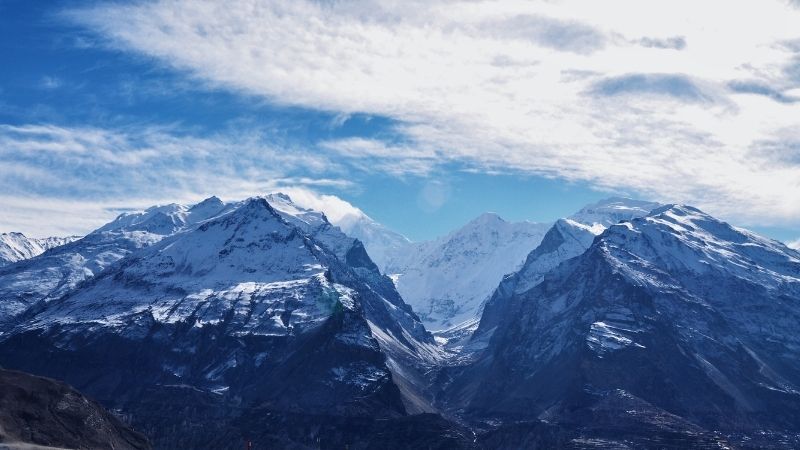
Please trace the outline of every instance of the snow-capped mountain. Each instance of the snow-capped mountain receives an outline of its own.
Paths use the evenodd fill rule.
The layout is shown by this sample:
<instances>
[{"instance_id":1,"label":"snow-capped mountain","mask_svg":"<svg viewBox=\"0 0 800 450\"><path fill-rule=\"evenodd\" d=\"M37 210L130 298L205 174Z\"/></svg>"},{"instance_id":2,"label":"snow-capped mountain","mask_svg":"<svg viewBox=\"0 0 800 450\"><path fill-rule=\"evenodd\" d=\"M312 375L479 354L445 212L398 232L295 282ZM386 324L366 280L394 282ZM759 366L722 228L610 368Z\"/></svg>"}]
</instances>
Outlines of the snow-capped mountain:
<instances>
[{"instance_id":1,"label":"snow-capped mountain","mask_svg":"<svg viewBox=\"0 0 800 450\"><path fill-rule=\"evenodd\" d=\"M406 301L423 320L430 330L441 330L479 317L483 303L491 294L504 275L517 269L524 261L527 254L538 245L550 224L526 222L511 223L492 213L485 213L459 229L439 239L413 244L394 256L384 268L385 273L390 274L396 281L397 289Z\"/></svg>"},{"instance_id":2,"label":"snow-capped mountain","mask_svg":"<svg viewBox=\"0 0 800 450\"><path fill-rule=\"evenodd\" d=\"M47 301L60 297L83 281L92 277L133 251L159 241L165 237L224 211L228 207L216 197L212 197L192 206L176 205L156 206L141 212L126 213L84 237L54 248L43 254L0 268L0 323L11 319L39 301Z\"/></svg>"},{"instance_id":3,"label":"snow-capped mountain","mask_svg":"<svg viewBox=\"0 0 800 450\"><path fill-rule=\"evenodd\" d=\"M415 383L436 360L439 351L430 335L395 290L390 278L381 275L361 244L330 224L323 214L296 206L288 196L278 194L228 205L219 214L188 227L170 215L145 229L172 234L134 251L59 298L27 312L0 341L0 364L64 379L102 401L106 406L125 410L141 428L154 430L157 446L220 443L215 448L234 447L230 438L248 413L277 446L318 444L301 428L353 418L347 426L374 427L372 420L383 419L382 425L423 426L404 418L409 411L425 411L424 388ZM441 429L450 425L433 417L434 429L428 437L431 442L454 439ZM124 227L143 226L124 217Z\"/></svg>"},{"instance_id":4,"label":"snow-capped mountain","mask_svg":"<svg viewBox=\"0 0 800 450\"><path fill-rule=\"evenodd\" d=\"M360 216L346 216L333 223L347 235L357 239L363 243L370 257L381 269L385 269L393 258L410 250L412 244L410 240L404 236L391 230L364 214Z\"/></svg>"},{"instance_id":5,"label":"snow-capped mountain","mask_svg":"<svg viewBox=\"0 0 800 450\"><path fill-rule=\"evenodd\" d=\"M330 223L340 228L345 234L362 242L372 260L382 269L394 255L402 254L412 242L404 236L391 230L376 221L359 208L336 196L327 194L318 194L302 189L291 189L288 194L279 192L270 194L266 197L291 196L292 202L296 207L322 213Z\"/></svg>"},{"instance_id":6,"label":"snow-capped mountain","mask_svg":"<svg viewBox=\"0 0 800 450\"><path fill-rule=\"evenodd\" d=\"M646 215L653 209L662 205L654 202L620 197L611 197L586 206L579 211L568 218L573 221L585 225L590 226L598 235L604 229L617 223ZM603 228L597 231L599 227Z\"/></svg>"},{"instance_id":7,"label":"snow-capped mountain","mask_svg":"<svg viewBox=\"0 0 800 450\"><path fill-rule=\"evenodd\" d=\"M31 258L43 253L48 250L71 242L81 238L78 236L57 237L37 238L30 238L19 232L0 233L0 267L19 261Z\"/></svg>"},{"instance_id":8,"label":"snow-capped mountain","mask_svg":"<svg viewBox=\"0 0 800 450\"><path fill-rule=\"evenodd\" d=\"M587 206L569 217L557 220L547 232L539 245L529 254L519 271L507 275L494 292L485 307L475 339L481 339L485 342L497 324L499 316L505 312L504 304L510 296L525 292L540 283L548 272L563 262L584 253L590 246L595 238L610 226L620 222L647 215L652 210L661 206L657 203L624 198L609 198Z\"/></svg>"},{"instance_id":9,"label":"snow-capped mountain","mask_svg":"<svg viewBox=\"0 0 800 450\"><path fill-rule=\"evenodd\" d=\"M609 448L627 441L641 445L691 447L725 444L720 436L706 430L719 430L734 439L768 439L770 446L800 432L800 338L795 331L800 323L800 254L782 244L731 226L688 206L667 205L656 209L646 216L612 225L596 238L586 252L555 267L532 289L510 292L487 349L468 366L451 370L445 388L450 409L463 409L467 418L505 422L527 421L581 438L602 437ZM519 435L518 424L499 432Z\"/></svg>"}]
</instances>

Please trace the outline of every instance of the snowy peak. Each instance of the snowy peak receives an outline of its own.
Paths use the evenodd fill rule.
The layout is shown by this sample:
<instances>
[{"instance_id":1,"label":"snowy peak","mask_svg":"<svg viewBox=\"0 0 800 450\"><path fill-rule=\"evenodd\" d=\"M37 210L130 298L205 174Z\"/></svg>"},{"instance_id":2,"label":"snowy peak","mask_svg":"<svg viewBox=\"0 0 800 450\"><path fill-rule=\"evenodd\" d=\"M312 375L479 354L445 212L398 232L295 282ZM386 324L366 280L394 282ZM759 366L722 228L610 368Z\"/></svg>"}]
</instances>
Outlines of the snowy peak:
<instances>
[{"instance_id":1,"label":"snowy peak","mask_svg":"<svg viewBox=\"0 0 800 450\"><path fill-rule=\"evenodd\" d=\"M0 265L3 265L30 258L39 254L44 251L41 247L35 240L27 238L24 234L17 232L5 233L0 234Z\"/></svg>"},{"instance_id":2,"label":"snowy peak","mask_svg":"<svg viewBox=\"0 0 800 450\"><path fill-rule=\"evenodd\" d=\"M19 232L0 233L0 267L19 261L29 259L39 255L50 249L69 243L80 238L79 236L36 238L30 238Z\"/></svg>"},{"instance_id":3,"label":"snowy peak","mask_svg":"<svg viewBox=\"0 0 800 450\"><path fill-rule=\"evenodd\" d=\"M530 251L538 245L549 225L528 222L510 223L493 213L485 213L445 236L432 241L413 244L408 250L400 254L386 268L396 279L397 288L407 303L411 305L431 330L442 330L479 317L485 300L489 297L504 275L517 269Z\"/></svg>"},{"instance_id":4,"label":"snowy peak","mask_svg":"<svg viewBox=\"0 0 800 450\"><path fill-rule=\"evenodd\" d=\"M190 225L196 224L222 213L227 206L218 197L211 197L192 206L177 204L158 205L147 208L143 211L124 213L111 222L97 229L92 233L115 232L144 232L156 235L165 236L172 234Z\"/></svg>"},{"instance_id":5,"label":"snowy peak","mask_svg":"<svg viewBox=\"0 0 800 450\"><path fill-rule=\"evenodd\" d=\"M522 292L531 288L543 280L545 274L563 262L579 255L588 249L596 237L602 234L608 226L648 214L654 208L658 207L658 203L622 198L610 198L585 207L570 217L557 220L547 232L538 247L529 254L520 270L506 281L502 291L511 291Z\"/></svg>"},{"instance_id":6,"label":"snowy peak","mask_svg":"<svg viewBox=\"0 0 800 450\"><path fill-rule=\"evenodd\" d=\"M485 212L468 222L466 226L462 228L480 228L490 226L502 226L501 224L509 223L497 214L492 212Z\"/></svg>"},{"instance_id":7,"label":"snowy peak","mask_svg":"<svg viewBox=\"0 0 800 450\"><path fill-rule=\"evenodd\" d=\"M81 238L81 236L75 235L70 236L62 237L55 236L53 237L39 238L33 238L41 247L45 251L73 242Z\"/></svg>"},{"instance_id":8,"label":"snowy peak","mask_svg":"<svg viewBox=\"0 0 800 450\"><path fill-rule=\"evenodd\" d=\"M370 257L382 270L386 269L387 264L395 255L403 253L411 243L407 238L391 230L374 220L358 208L338 197L326 194L318 194L305 190L291 190L291 196L281 192L270 193L265 197L275 208L302 221L306 221L311 225L319 225L322 218L339 229L348 236L360 240L364 245Z\"/></svg>"},{"instance_id":9,"label":"snowy peak","mask_svg":"<svg viewBox=\"0 0 800 450\"><path fill-rule=\"evenodd\" d=\"M157 281L168 276L180 280L179 285L193 285L201 282L210 287L216 282L234 282L246 279L250 281L269 281L290 271L315 266L314 258L305 246L304 237L300 235L262 197L245 201L239 208L203 223L195 230L178 234L145 250L136 258L143 264L130 266L126 270L135 270L141 277Z\"/></svg>"},{"instance_id":10,"label":"snowy peak","mask_svg":"<svg viewBox=\"0 0 800 450\"><path fill-rule=\"evenodd\" d=\"M546 233L538 246L529 253L518 271L505 277L493 292L491 297L487 302L480 320L480 324L473 337L474 341L487 341L496 328L510 313L508 305L512 298L517 297L530 290L542 282L547 274L566 261L579 256L589 249L596 237L602 234L608 227L621 221L628 220L648 214L650 210L659 206L655 203L637 200L618 198L611 198L585 207L570 217L557 220Z\"/></svg>"},{"instance_id":11,"label":"snowy peak","mask_svg":"<svg viewBox=\"0 0 800 450\"><path fill-rule=\"evenodd\" d=\"M283 297L289 310L296 310L299 323L307 318L324 319L334 306L331 299L364 298L367 320L390 329L409 346L426 343L431 339L396 292L390 280L380 275L359 241L349 238L327 222L321 213L295 207L289 197L270 198L282 211L277 209L263 197L251 198L228 207L222 214L182 230L151 245L133 252L81 289L76 290L61 303L49 310L49 321L57 321L66 314L70 321L111 323L116 326L147 310L158 320L182 321L198 313L198 305L203 305L206 320L220 321L229 307L250 309L259 301L269 303ZM313 227L297 217L318 217L321 226ZM287 312L282 316L269 315L269 321L285 321L293 313ZM347 294L349 289L357 289L361 295ZM73 311L83 311L76 316Z\"/></svg>"},{"instance_id":12,"label":"snowy peak","mask_svg":"<svg viewBox=\"0 0 800 450\"><path fill-rule=\"evenodd\" d=\"M140 212L133 212L120 214L115 220L99 228L93 233L100 233L108 231L143 231L156 234L165 235L175 231L179 228L179 224L183 224L188 207L176 204L170 204L168 205L154 206Z\"/></svg>"},{"instance_id":13,"label":"snowy peak","mask_svg":"<svg viewBox=\"0 0 800 450\"><path fill-rule=\"evenodd\" d=\"M682 205L667 205L656 209L648 216L611 227L601 238L604 247L612 258L628 267L645 267L634 262L644 260L652 267L657 267L664 271L665 276L673 277L680 273L705 274L712 272L730 275L768 287L774 287L788 284L800 286L800 255L780 242L764 238L744 229L734 227L690 206Z\"/></svg>"},{"instance_id":14,"label":"snowy peak","mask_svg":"<svg viewBox=\"0 0 800 450\"><path fill-rule=\"evenodd\" d=\"M329 223L324 213L310 209L302 207L293 202L289 196L283 193L268 194L264 197L271 206L282 214L288 220L307 229L320 226Z\"/></svg>"},{"instance_id":15,"label":"snowy peak","mask_svg":"<svg viewBox=\"0 0 800 450\"><path fill-rule=\"evenodd\" d=\"M589 226L597 224L607 227L615 224L619 222L646 215L652 210L659 207L660 204L652 202L619 197L612 197L587 206L568 218L574 221Z\"/></svg>"},{"instance_id":16,"label":"snowy peak","mask_svg":"<svg viewBox=\"0 0 800 450\"><path fill-rule=\"evenodd\" d=\"M160 241L166 237L182 231L229 210L232 206L226 205L217 198L213 197L192 206L173 204L152 207L142 211L122 214L112 221L84 237L54 248L47 252L10 267L4 267L0 272L0 298L5 299L0 305L0 322L20 313L40 300L49 301L65 294L83 281L95 276L129 254Z\"/></svg>"},{"instance_id":17,"label":"snowy peak","mask_svg":"<svg viewBox=\"0 0 800 450\"><path fill-rule=\"evenodd\" d=\"M221 213L225 209L226 204L216 196L212 196L192 206L188 210L186 223L198 223Z\"/></svg>"}]
</instances>

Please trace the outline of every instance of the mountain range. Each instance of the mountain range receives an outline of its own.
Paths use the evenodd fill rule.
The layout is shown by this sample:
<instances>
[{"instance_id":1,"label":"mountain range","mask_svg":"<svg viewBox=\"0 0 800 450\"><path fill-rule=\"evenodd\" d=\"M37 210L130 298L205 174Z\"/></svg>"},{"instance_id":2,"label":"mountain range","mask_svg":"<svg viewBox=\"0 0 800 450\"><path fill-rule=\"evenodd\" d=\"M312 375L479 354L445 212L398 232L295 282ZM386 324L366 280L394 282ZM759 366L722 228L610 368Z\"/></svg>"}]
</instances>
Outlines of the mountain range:
<instances>
[{"instance_id":1,"label":"mountain range","mask_svg":"<svg viewBox=\"0 0 800 450\"><path fill-rule=\"evenodd\" d=\"M725 447L730 436L748 435L740 444L790 449L797 444L800 407L800 365L798 340L793 330L800 322L800 252L730 225L689 206L665 205L645 215L610 226L593 240L587 250L543 274L524 268L500 287L493 315L485 314L480 326L494 330L486 345L466 364L446 369L440 402L475 421L511 424L494 430L495 436L514 443L527 438L531 429L544 428L578 440L592 439L614 448L632 440L642 446ZM533 252L526 265L534 265L542 251ZM755 444L752 437L765 434L768 438Z\"/></svg>"},{"instance_id":2,"label":"mountain range","mask_svg":"<svg viewBox=\"0 0 800 450\"><path fill-rule=\"evenodd\" d=\"M323 212L298 205L287 195L277 193L230 203L213 197L194 205L165 205L123 215L86 236L0 268L0 366L62 380L119 415L150 438L155 448L241 448L247 441L269 448L788 448L800 446L800 341L793 332L800 323L800 252L710 216L693 207L614 198L591 205L551 224L511 223L487 213L450 234L431 242L413 243L364 215L332 223Z\"/></svg>"},{"instance_id":3,"label":"mountain range","mask_svg":"<svg viewBox=\"0 0 800 450\"><path fill-rule=\"evenodd\" d=\"M48 250L71 242L80 238L79 236L58 237L36 238L30 238L19 232L0 233L0 267L19 261L32 258L41 254Z\"/></svg>"}]
</instances>

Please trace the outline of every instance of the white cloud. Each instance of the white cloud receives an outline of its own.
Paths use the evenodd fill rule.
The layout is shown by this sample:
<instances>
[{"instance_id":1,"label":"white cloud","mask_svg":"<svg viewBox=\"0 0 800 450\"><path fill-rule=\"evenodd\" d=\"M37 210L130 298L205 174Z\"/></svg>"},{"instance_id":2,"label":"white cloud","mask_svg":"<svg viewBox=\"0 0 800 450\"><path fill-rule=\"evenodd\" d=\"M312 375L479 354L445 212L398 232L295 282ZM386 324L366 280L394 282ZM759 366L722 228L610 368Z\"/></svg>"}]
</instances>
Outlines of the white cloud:
<instances>
[{"instance_id":1,"label":"white cloud","mask_svg":"<svg viewBox=\"0 0 800 450\"><path fill-rule=\"evenodd\" d=\"M797 239L793 241L787 242L787 246L794 249L799 250L800 250L800 238Z\"/></svg>"},{"instance_id":2,"label":"white cloud","mask_svg":"<svg viewBox=\"0 0 800 450\"><path fill-rule=\"evenodd\" d=\"M238 0L229 2L160 0L133 5L105 4L66 13L71 19L95 30L113 45L147 54L215 86L255 93L275 102L348 114L359 112L395 118L405 142L355 141L327 142L324 147L369 166L396 174L425 173L438 164L456 161L481 170L515 170L593 183L602 189L633 189L662 200L694 203L714 213L751 222L795 222L800 218L800 160L781 157L796 151L800 102L779 101L800 88L800 39L800 11L784 0L642 2L638 0L523 2L519 1L365 2L343 0L335 2ZM742 80L759 89L742 89Z\"/></svg>"},{"instance_id":3,"label":"white cloud","mask_svg":"<svg viewBox=\"0 0 800 450\"><path fill-rule=\"evenodd\" d=\"M323 212L332 224L344 225L366 217L365 213L361 210L348 202L334 195L321 194L311 189L295 186L284 186L274 192L281 192L289 195L293 202L301 207Z\"/></svg>"},{"instance_id":4,"label":"white cloud","mask_svg":"<svg viewBox=\"0 0 800 450\"><path fill-rule=\"evenodd\" d=\"M63 85L63 82L59 78L55 77L48 76L44 76L39 83L39 87L43 89L50 90L57 89Z\"/></svg>"},{"instance_id":5,"label":"white cloud","mask_svg":"<svg viewBox=\"0 0 800 450\"><path fill-rule=\"evenodd\" d=\"M352 181L336 177L337 166L323 156L296 149L289 151L253 131L241 131L235 135L216 135L203 138L186 136L177 130L148 127L120 129L76 128L47 125L0 126L0 220L0 231L21 231L36 236L85 233L110 220L123 208L139 208L171 202L190 203L214 195L233 200L259 195L284 186L303 186L333 188L352 187Z\"/></svg>"}]
</instances>

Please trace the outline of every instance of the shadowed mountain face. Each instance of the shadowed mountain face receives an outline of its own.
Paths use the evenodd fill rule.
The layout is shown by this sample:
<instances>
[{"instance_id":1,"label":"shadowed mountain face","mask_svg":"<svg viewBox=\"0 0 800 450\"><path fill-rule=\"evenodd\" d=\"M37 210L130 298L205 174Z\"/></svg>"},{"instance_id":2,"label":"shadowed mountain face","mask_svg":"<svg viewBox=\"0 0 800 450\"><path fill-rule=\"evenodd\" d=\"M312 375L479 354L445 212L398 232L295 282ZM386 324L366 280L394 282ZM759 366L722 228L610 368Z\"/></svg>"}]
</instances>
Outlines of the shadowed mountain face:
<instances>
[{"instance_id":1,"label":"shadowed mountain face","mask_svg":"<svg viewBox=\"0 0 800 450\"><path fill-rule=\"evenodd\" d=\"M132 431L115 417L106 411L98 404L88 399L65 384L52 380L20 372L0 369L0 448L22 449L41 448L109 449L130 450L143 450L151 448L148 441L142 434Z\"/></svg>"},{"instance_id":2,"label":"shadowed mountain face","mask_svg":"<svg viewBox=\"0 0 800 450\"><path fill-rule=\"evenodd\" d=\"M159 241L164 238L223 212L228 207L216 197L212 197L191 207L174 204L152 207L142 212L121 214L118 218L84 237L55 247L44 253L0 268L0 323L13 323L18 315L37 303L43 305L66 294L83 282L98 274L129 254Z\"/></svg>"},{"instance_id":3,"label":"shadowed mountain face","mask_svg":"<svg viewBox=\"0 0 800 450\"><path fill-rule=\"evenodd\" d=\"M757 434L764 429L792 435L800 431L800 339L794 331L800 324L800 254L774 241L767 240L719 221L691 207L669 206L654 210L649 215L608 227L585 253L562 264L546 274L542 282L527 290L510 292L499 316L494 318L495 331L485 350L470 365L449 371L441 402L475 420L508 422L545 420L571 431L591 426L600 410L613 411L611 429L641 435L649 422L662 431L675 427L686 436L710 436L705 430Z\"/></svg>"}]
</instances>

